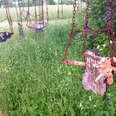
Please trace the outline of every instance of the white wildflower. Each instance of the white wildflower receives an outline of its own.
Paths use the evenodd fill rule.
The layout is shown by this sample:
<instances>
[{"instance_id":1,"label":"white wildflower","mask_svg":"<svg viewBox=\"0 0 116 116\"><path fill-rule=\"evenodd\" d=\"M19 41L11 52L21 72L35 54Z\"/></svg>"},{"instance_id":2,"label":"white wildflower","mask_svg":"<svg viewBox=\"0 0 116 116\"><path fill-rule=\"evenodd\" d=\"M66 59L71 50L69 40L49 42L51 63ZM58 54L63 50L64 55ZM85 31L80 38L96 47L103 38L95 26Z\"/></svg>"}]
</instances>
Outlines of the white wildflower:
<instances>
[{"instance_id":1,"label":"white wildflower","mask_svg":"<svg viewBox=\"0 0 116 116\"><path fill-rule=\"evenodd\" d=\"M97 48L98 49L101 47L98 45Z\"/></svg>"},{"instance_id":2,"label":"white wildflower","mask_svg":"<svg viewBox=\"0 0 116 116\"><path fill-rule=\"evenodd\" d=\"M104 49L101 49L103 48L99 49L101 51Z\"/></svg>"},{"instance_id":3,"label":"white wildflower","mask_svg":"<svg viewBox=\"0 0 116 116\"><path fill-rule=\"evenodd\" d=\"M82 103L80 101L80 107L82 107Z\"/></svg>"},{"instance_id":4,"label":"white wildflower","mask_svg":"<svg viewBox=\"0 0 116 116\"><path fill-rule=\"evenodd\" d=\"M93 100L92 99L90 95L89 97L89 101Z\"/></svg>"},{"instance_id":5,"label":"white wildflower","mask_svg":"<svg viewBox=\"0 0 116 116\"><path fill-rule=\"evenodd\" d=\"M105 62L105 57L103 57L102 59L101 57L100 63Z\"/></svg>"},{"instance_id":6,"label":"white wildflower","mask_svg":"<svg viewBox=\"0 0 116 116\"><path fill-rule=\"evenodd\" d=\"M104 49L106 46L104 43L103 45Z\"/></svg>"},{"instance_id":7,"label":"white wildflower","mask_svg":"<svg viewBox=\"0 0 116 116\"><path fill-rule=\"evenodd\" d=\"M110 39L110 44L112 44L112 41Z\"/></svg>"},{"instance_id":8,"label":"white wildflower","mask_svg":"<svg viewBox=\"0 0 116 116\"><path fill-rule=\"evenodd\" d=\"M96 105L93 106L96 107Z\"/></svg>"}]
</instances>

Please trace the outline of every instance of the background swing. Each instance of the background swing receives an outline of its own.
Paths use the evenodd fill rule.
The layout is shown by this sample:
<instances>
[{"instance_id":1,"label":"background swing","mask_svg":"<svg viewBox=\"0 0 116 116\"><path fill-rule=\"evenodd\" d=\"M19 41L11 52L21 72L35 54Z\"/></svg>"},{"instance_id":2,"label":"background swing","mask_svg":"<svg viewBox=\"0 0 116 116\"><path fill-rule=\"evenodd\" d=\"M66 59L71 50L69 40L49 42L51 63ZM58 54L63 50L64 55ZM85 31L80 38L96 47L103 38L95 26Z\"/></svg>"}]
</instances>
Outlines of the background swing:
<instances>
[{"instance_id":1,"label":"background swing","mask_svg":"<svg viewBox=\"0 0 116 116\"><path fill-rule=\"evenodd\" d=\"M3 42L10 38L14 33L13 30L13 26L12 19L10 14L9 7L8 0L4 0L3 3L4 1L4 5L6 14L6 18L1 20L0 23L2 23L0 24L5 23L3 22L7 20L9 25L10 31L11 32L5 32L7 31L3 32L0 32L0 42ZM3 26L4 26L4 25L3 24Z\"/></svg>"},{"instance_id":2,"label":"background swing","mask_svg":"<svg viewBox=\"0 0 116 116\"><path fill-rule=\"evenodd\" d=\"M73 8L74 6L73 13L72 24L72 28L70 32L70 39L69 39L65 50L64 57L62 61L62 63L77 65L85 67L85 69L83 75L82 83L84 88L87 90L91 90L95 93L97 94L98 93L102 95L106 92L106 89L107 85L112 85L113 83L113 76L112 71L116 71L116 48L114 36L113 22L114 20L114 1L112 0L107 0L107 20L106 27L103 29L97 30L93 29L88 26L88 15L89 7L90 3L86 0L86 13L83 28L82 26L82 30L76 23L75 25L76 6L76 0L74 0ZM87 36L87 33L94 35L95 34L99 34L106 33L108 38L109 47L110 51L110 55L111 56L107 57L98 56L95 50L89 50L85 51L85 44ZM82 36L83 38L83 43L82 52L82 56L84 56L85 60L85 62L69 60L67 58L67 54L69 46L70 46L71 40L77 40L81 39ZM73 33L75 28L80 31L81 31L80 35L78 38L74 38ZM106 79L107 83L103 81L105 81ZM110 11L111 8L111 13ZM110 19L112 20L109 20Z\"/></svg>"},{"instance_id":3,"label":"background swing","mask_svg":"<svg viewBox=\"0 0 116 116\"><path fill-rule=\"evenodd\" d=\"M17 22L19 28L22 28L18 30L22 32L18 32L21 33L23 32L22 27L22 19L23 21L26 20L26 25L29 29L33 29L37 31L41 31L47 26L48 22L48 12L47 1L45 0L34 0L32 1L34 5L34 7L31 7L31 5L30 0L27 0L27 7L24 7L23 3L22 1L18 1L18 8L16 7L17 20L18 18L19 20ZM21 34L19 35L23 35L25 34Z\"/></svg>"},{"instance_id":4,"label":"background swing","mask_svg":"<svg viewBox=\"0 0 116 116\"><path fill-rule=\"evenodd\" d=\"M35 12L34 16L31 14L30 9L30 0L28 0L28 9L26 17L27 20L27 24L28 28L33 29L37 31L41 31L47 26L48 22L48 14L47 1L43 0L38 0L38 4L36 0L34 1L33 1L35 5L34 6L34 12ZM32 18L35 17L35 21L36 22L32 23ZM37 3L38 5L38 11L37 8ZM46 16L45 13L45 9L46 11Z\"/></svg>"}]
</instances>

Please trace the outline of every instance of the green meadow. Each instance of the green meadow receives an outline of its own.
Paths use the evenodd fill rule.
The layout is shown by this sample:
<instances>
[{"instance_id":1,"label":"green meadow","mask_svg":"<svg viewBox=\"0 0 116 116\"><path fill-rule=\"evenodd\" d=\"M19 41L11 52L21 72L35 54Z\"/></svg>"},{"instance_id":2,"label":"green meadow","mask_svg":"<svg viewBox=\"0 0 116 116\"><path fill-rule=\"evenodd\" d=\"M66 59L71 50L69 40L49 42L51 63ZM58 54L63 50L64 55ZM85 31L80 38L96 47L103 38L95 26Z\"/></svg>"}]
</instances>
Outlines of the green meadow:
<instances>
[{"instance_id":1,"label":"green meadow","mask_svg":"<svg viewBox=\"0 0 116 116\"><path fill-rule=\"evenodd\" d=\"M14 28L15 32L13 36L5 42L0 44L0 112L4 112L4 116L116 116L116 85L114 82L114 85L109 87L106 94L103 96L99 95L95 95L92 91L85 91L82 86L82 78L83 68L81 67L61 63L66 45L69 38L69 32L71 28L71 24L72 10L71 6L66 8L64 14L65 19L56 20L56 12L52 8L54 7L50 6L49 16L50 20L48 25L42 33L38 33L33 30L31 30L24 26L23 30L25 35L23 38L19 36L16 23L15 16L12 14L14 22ZM83 42L82 39L78 41L72 41L70 48L68 52L68 59L80 60L80 61L84 60L81 54L81 50ZM4 26L5 22L2 27L1 25L0 31L8 30L8 27ZM83 22L80 19L78 23ZM113 79L116 81L116 78Z\"/></svg>"}]
</instances>

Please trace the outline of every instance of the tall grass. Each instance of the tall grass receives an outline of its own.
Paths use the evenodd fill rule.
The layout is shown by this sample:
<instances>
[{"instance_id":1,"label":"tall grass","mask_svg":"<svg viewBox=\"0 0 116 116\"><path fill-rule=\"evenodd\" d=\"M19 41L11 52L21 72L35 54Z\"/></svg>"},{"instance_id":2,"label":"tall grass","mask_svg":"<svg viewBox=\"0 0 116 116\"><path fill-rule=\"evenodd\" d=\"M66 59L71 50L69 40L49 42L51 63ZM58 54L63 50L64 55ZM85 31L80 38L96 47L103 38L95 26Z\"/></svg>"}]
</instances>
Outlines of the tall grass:
<instances>
[{"instance_id":1,"label":"tall grass","mask_svg":"<svg viewBox=\"0 0 116 116\"><path fill-rule=\"evenodd\" d=\"M61 61L62 60L65 48L68 38L68 33L70 29L70 21L65 24L59 22L59 25L51 24L45 29L43 33L39 34L33 31L25 29L25 37L23 38L18 37L18 33L15 34L11 39L4 43L0 44L0 86L0 109L4 112L5 116L108 116L106 115L112 116L116 115L116 84L108 88L108 90L105 96L96 95L89 91L85 91L82 86L81 82L82 78L82 68L77 66L62 64ZM68 59L82 60L83 59L81 55L82 42L81 40L76 42L72 42L70 49L68 53Z\"/></svg>"},{"instance_id":2,"label":"tall grass","mask_svg":"<svg viewBox=\"0 0 116 116\"><path fill-rule=\"evenodd\" d=\"M69 38L68 34L71 27L71 22L67 19L68 20L50 21L49 24L42 33L39 34L32 30L28 30L25 26L24 29L25 36L26 37L22 38L18 36L18 32L15 24L15 33L12 38L5 42L0 44L0 112L3 111L5 116L116 116L116 84L109 87L107 92L104 96L96 95L89 91L85 91L82 86L82 76L83 68L71 65L61 63L66 45ZM82 40L77 41L72 41L68 54L68 59L83 60L83 57L81 56ZM80 16L78 20L79 23L83 21ZM51 13L51 19L54 19L54 14ZM65 16L70 16L69 13L65 13ZM2 26L1 30L5 30L6 25L4 28ZM113 81L116 81L115 77Z\"/></svg>"},{"instance_id":3,"label":"tall grass","mask_svg":"<svg viewBox=\"0 0 116 116\"><path fill-rule=\"evenodd\" d=\"M57 18L57 5L48 5L48 8L49 20L53 20ZM64 19L69 18L72 16L72 5L63 5L63 10L64 18L63 16ZM9 8L11 17L13 21L17 21L18 20L17 17L16 13L16 9L14 6L13 8ZM0 8L0 12L1 16L0 17L0 21L6 18L6 13L4 8ZM35 11L34 7L30 7L30 16L31 20L35 21L33 20L35 20L35 15L34 17L35 13L34 9ZM26 7L24 7L25 11L22 10L24 9L22 7L21 10L22 11L24 12L22 12L24 14L22 16L25 16L21 18L23 18L24 22L26 19L24 17L25 17L26 17L27 13L26 11L28 11L28 8ZM46 17L46 9L44 12L44 17ZM20 10L17 8L18 10L18 14ZM39 15L38 11L38 7L37 10L37 12Z\"/></svg>"}]
</instances>

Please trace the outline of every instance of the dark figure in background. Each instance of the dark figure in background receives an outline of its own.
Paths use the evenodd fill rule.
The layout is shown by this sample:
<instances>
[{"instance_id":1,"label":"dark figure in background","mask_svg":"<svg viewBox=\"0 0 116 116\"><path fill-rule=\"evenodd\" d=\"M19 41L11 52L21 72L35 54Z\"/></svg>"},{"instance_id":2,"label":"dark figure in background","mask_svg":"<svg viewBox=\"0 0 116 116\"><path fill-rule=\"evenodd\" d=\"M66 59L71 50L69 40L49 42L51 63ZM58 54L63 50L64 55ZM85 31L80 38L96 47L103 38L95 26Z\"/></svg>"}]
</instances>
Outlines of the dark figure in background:
<instances>
[{"instance_id":1,"label":"dark figure in background","mask_svg":"<svg viewBox=\"0 0 116 116\"><path fill-rule=\"evenodd\" d=\"M14 33L6 32L0 32L0 42L3 42L10 38L13 34Z\"/></svg>"}]
</instances>

